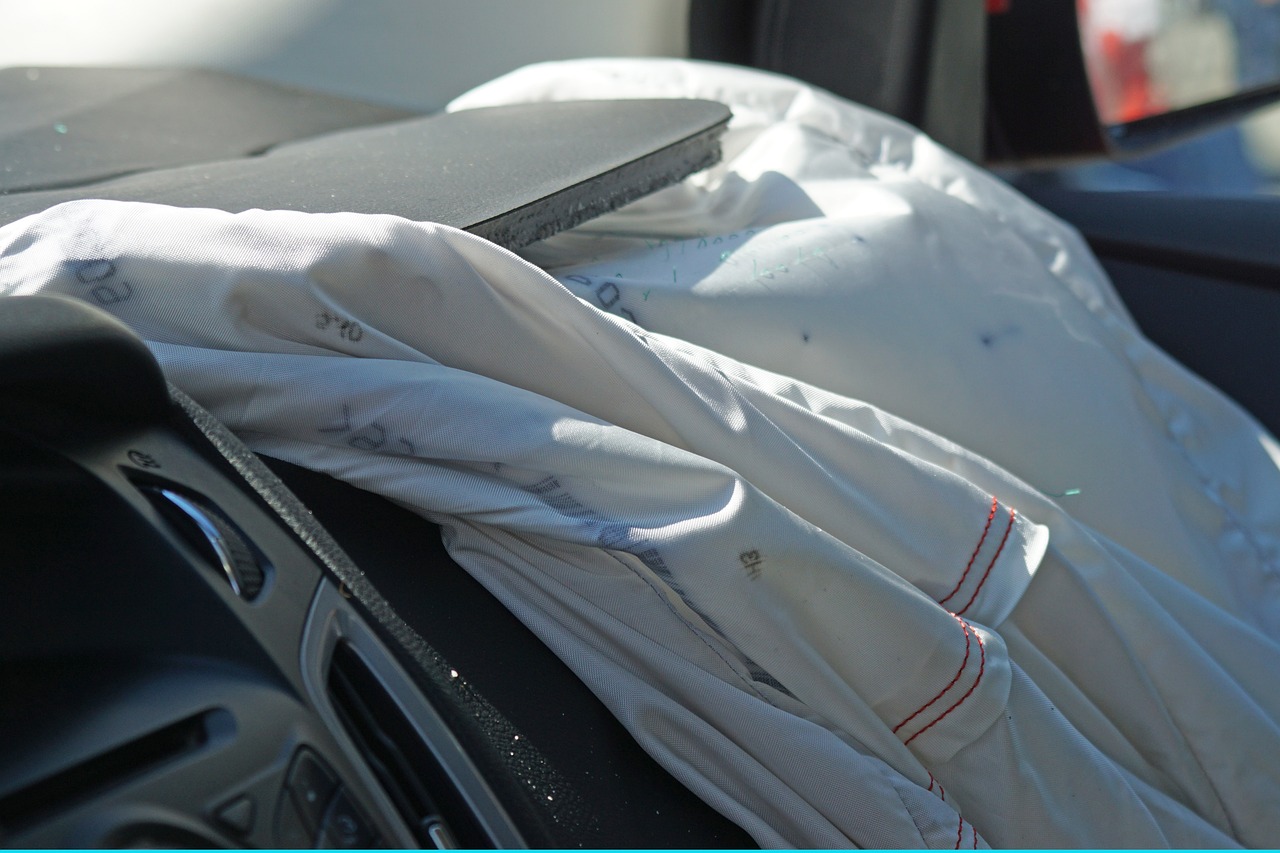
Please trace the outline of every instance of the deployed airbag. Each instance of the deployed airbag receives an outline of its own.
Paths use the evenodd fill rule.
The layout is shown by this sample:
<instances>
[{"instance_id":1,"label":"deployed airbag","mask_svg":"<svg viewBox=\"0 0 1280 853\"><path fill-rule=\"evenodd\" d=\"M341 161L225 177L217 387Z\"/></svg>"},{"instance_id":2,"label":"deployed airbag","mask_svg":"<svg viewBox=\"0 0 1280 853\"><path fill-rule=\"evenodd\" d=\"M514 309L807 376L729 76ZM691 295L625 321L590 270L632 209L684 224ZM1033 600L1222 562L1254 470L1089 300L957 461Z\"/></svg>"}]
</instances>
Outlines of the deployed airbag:
<instances>
[{"instance_id":1,"label":"deployed airbag","mask_svg":"<svg viewBox=\"0 0 1280 853\"><path fill-rule=\"evenodd\" d=\"M0 229L0 287L7 293L65 293L98 302L143 335L172 380L259 450L384 494L443 525L449 550L575 670L666 769L767 846L1268 846L1280 837L1280 603L1275 592L1280 483L1275 442L1245 414L1140 337L1077 235L994 180L895 121L774 75L677 61L593 61L530 68L466 96L455 108L528 100L609 96L719 98L734 110L722 166L518 256L456 229L387 216L254 211L238 214L115 202L72 202Z\"/></svg>"}]
</instances>

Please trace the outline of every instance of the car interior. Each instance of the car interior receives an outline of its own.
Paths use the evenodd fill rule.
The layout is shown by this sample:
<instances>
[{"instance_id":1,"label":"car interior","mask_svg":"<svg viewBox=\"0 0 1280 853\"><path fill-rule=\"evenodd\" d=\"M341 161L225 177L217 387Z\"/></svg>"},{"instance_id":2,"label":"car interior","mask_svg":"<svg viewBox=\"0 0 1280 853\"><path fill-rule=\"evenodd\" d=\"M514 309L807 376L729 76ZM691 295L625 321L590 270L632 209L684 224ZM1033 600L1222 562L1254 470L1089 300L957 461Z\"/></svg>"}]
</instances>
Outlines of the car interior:
<instances>
[{"instance_id":1,"label":"car interior","mask_svg":"<svg viewBox=\"0 0 1280 853\"><path fill-rule=\"evenodd\" d=\"M0 465L6 611L0 630L0 843L10 847L755 847L752 837L696 798L643 751L578 677L445 552L437 526L381 497L284 461L258 456L165 378L141 339L98 307L121 296L98 260L78 272L89 301L24 296L0 300ZM677 181L712 162L728 112L718 104L595 104L576 117L557 104L525 108L472 127L465 113L425 117L409 110L207 70L10 68L0 71L1 225L70 198L109 197L239 209L269 206L380 212L453 224L510 247L525 245ZM1009 173L1017 187L1082 231L1146 335L1238 401L1273 431L1280 430L1280 401L1264 379L1280 368L1272 334L1280 314L1280 260L1271 241L1280 213L1270 198L1081 190L1042 180L1030 166L1112 150L1095 117L1063 118L1064 102L1089 96L1078 52L1039 47L1030 71L1025 32L1074 37L1074 2L998 6L978 0L692 0L687 17L689 56L788 73L912 123L955 151ZM73 115L82 129L72 156L52 157L26 117ZM414 161L425 148L491 164L442 178ZM289 194L306 169L337 175L333 198ZM563 145L565 122L612 131ZM212 185L190 176L220 169Z\"/></svg>"}]
</instances>

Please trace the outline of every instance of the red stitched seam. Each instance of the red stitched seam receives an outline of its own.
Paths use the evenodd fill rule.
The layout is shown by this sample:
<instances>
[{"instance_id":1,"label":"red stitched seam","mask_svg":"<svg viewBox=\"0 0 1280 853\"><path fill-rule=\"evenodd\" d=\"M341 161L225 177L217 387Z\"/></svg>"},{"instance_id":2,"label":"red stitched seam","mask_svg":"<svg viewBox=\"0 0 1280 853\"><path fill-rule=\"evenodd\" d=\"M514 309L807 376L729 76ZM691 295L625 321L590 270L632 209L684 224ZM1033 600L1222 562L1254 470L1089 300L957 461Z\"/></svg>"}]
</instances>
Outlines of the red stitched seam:
<instances>
[{"instance_id":1,"label":"red stitched seam","mask_svg":"<svg viewBox=\"0 0 1280 853\"><path fill-rule=\"evenodd\" d=\"M960 817L958 826L956 843L954 849L959 850L961 845L964 823L964 819Z\"/></svg>"},{"instance_id":2,"label":"red stitched seam","mask_svg":"<svg viewBox=\"0 0 1280 853\"><path fill-rule=\"evenodd\" d=\"M957 708L975 691L983 676L985 669L985 647L979 634L974 630L973 637L977 639L980 651L980 668L974 683L962 697L933 721L918 731L904 742L905 746L929 729L936 725Z\"/></svg>"},{"instance_id":3,"label":"red stitched seam","mask_svg":"<svg viewBox=\"0 0 1280 853\"><path fill-rule=\"evenodd\" d=\"M972 849L977 850L978 838L975 826L971 824L970 827L972 834L973 840L972 845Z\"/></svg>"},{"instance_id":4,"label":"red stitched seam","mask_svg":"<svg viewBox=\"0 0 1280 853\"><path fill-rule=\"evenodd\" d=\"M998 548L991 560L982 578L978 584L969 600L961 610L957 611L955 615L960 616L973 604L1005 547L1016 520L1016 509L1010 509L1008 525Z\"/></svg>"},{"instance_id":5,"label":"red stitched seam","mask_svg":"<svg viewBox=\"0 0 1280 853\"><path fill-rule=\"evenodd\" d=\"M895 734L902 728L942 698L960 679L967 665L971 651L971 630L964 620L955 617L961 625L965 638L965 652L958 671L948 684L934 697L897 725L892 730Z\"/></svg>"},{"instance_id":6,"label":"red stitched seam","mask_svg":"<svg viewBox=\"0 0 1280 853\"><path fill-rule=\"evenodd\" d=\"M937 786L940 798L945 802L945 789L935 778L932 773L929 772L930 784L927 790L931 793L934 789L935 785Z\"/></svg>"},{"instance_id":7,"label":"red stitched seam","mask_svg":"<svg viewBox=\"0 0 1280 853\"><path fill-rule=\"evenodd\" d=\"M998 507L998 500L993 495L991 508L980 538L955 588L944 598L940 600L938 604L944 604L958 593L973 565L985 541Z\"/></svg>"}]
</instances>

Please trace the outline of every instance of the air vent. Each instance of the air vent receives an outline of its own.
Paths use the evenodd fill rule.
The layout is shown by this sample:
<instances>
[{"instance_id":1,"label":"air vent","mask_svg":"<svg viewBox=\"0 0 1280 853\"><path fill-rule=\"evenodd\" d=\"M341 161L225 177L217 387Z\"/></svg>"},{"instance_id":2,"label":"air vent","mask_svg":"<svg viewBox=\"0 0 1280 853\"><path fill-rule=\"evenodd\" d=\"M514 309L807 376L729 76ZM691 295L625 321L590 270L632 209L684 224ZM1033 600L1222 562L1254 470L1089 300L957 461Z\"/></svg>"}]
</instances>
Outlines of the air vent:
<instances>
[{"instance_id":1,"label":"air vent","mask_svg":"<svg viewBox=\"0 0 1280 853\"><path fill-rule=\"evenodd\" d=\"M45 817L71 807L113 787L124 783L186 754L196 751L210 741L211 725L221 730L233 725L226 710L214 709L158 729L0 798L0 830L12 831L37 823Z\"/></svg>"},{"instance_id":2,"label":"air vent","mask_svg":"<svg viewBox=\"0 0 1280 853\"><path fill-rule=\"evenodd\" d=\"M140 482L139 488L157 510L212 567L223 575L237 596L247 601L253 601L262 590L266 579L266 558L227 516L207 499L167 485Z\"/></svg>"},{"instance_id":3,"label":"air vent","mask_svg":"<svg viewBox=\"0 0 1280 853\"><path fill-rule=\"evenodd\" d=\"M357 746L390 800L422 846L443 849L460 846L467 848L493 848L494 843L473 815L470 807L428 745L357 651L343 640L335 647L329 672L327 689L329 698L345 729Z\"/></svg>"}]
</instances>

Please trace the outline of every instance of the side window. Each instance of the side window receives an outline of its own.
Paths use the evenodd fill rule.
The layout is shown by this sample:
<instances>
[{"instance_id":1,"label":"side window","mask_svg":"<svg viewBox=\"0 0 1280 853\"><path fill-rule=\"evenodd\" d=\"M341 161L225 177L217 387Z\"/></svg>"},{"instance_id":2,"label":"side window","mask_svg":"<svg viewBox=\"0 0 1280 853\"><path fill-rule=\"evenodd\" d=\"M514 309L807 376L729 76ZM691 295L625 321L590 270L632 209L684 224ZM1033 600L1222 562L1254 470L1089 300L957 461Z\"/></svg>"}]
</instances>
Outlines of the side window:
<instances>
[{"instance_id":1,"label":"side window","mask_svg":"<svg viewBox=\"0 0 1280 853\"><path fill-rule=\"evenodd\" d=\"M1280 4L1272 0L1077 0L1082 50L1094 98L1102 123L1113 126L1150 119L1175 111L1204 110L1210 102L1267 90L1280 80ZM1065 167L1036 174L1033 179L1086 190L1170 190L1205 195L1238 195L1273 191L1280 182L1280 108L1268 108L1150 154L1114 162Z\"/></svg>"}]
</instances>

